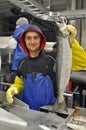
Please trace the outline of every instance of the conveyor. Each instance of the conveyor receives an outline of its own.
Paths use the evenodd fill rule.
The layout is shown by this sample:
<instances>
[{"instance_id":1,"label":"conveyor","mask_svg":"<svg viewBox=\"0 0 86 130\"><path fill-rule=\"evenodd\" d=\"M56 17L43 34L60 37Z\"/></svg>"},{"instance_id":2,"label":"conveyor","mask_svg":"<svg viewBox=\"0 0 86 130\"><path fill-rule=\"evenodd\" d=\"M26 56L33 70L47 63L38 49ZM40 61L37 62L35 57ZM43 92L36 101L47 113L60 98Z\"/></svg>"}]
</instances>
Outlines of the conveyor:
<instances>
[{"instance_id":1,"label":"conveyor","mask_svg":"<svg viewBox=\"0 0 86 130\"><path fill-rule=\"evenodd\" d=\"M21 11L26 12L37 18L44 20L53 21L57 21L62 17L64 17L69 20L81 19L85 19L86 17L86 10L83 9L83 10L78 9L80 10L71 10L59 12L52 12L47 9L46 8L42 6L34 0L7 0L10 2L15 5L21 9Z\"/></svg>"}]
</instances>

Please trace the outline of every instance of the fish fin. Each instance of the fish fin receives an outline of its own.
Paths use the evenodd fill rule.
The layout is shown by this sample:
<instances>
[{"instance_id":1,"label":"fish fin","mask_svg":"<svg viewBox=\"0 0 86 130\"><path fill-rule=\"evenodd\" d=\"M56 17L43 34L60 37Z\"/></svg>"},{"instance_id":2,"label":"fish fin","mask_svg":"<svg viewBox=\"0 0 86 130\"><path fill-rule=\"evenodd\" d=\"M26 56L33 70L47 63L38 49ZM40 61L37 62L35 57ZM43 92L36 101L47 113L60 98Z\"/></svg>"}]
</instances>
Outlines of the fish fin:
<instances>
[{"instance_id":1,"label":"fish fin","mask_svg":"<svg viewBox=\"0 0 86 130\"><path fill-rule=\"evenodd\" d=\"M53 110L54 112L60 109L62 110L66 110L64 111L68 112L67 106L65 100L63 102L59 103L58 103L57 99L53 107Z\"/></svg>"}]
</instances>

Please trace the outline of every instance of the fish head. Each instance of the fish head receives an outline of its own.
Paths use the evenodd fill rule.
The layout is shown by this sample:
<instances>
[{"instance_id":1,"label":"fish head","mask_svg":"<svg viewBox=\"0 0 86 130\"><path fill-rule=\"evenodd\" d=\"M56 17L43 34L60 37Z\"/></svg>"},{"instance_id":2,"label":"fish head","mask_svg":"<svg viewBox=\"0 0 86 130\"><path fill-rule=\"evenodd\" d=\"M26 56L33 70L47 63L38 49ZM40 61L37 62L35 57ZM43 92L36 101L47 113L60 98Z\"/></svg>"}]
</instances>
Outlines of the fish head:
<instances>
[{"instance_id":1,"label":"fish head","mask_svg":"<svg viewBox=\"0 0 86 130\"><path fill-rule=\"evenodd\" d=\"M69 33L67 29L66 30L66 25L67 24L63 23L56 22L56 26L58 27L59 31L59 32L61 36L67 38L65 37L69 37Z\"/></svg>"}]
</instances>

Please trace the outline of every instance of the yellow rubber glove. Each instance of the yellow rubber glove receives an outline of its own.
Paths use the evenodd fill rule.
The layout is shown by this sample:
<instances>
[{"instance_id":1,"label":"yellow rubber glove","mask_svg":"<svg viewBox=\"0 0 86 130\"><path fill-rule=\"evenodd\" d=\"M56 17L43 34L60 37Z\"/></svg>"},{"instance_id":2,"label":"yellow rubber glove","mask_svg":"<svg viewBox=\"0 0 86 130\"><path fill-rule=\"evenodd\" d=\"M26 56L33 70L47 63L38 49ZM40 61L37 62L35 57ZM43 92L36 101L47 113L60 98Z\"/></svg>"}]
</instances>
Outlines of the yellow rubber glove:
<instances>
[{"instance_id":1,"label":"yellow rubber glove","mask_svg":"<svg viewBox=\"0 0 86 130\"><path fill-rule=\"evenodd\" d=\"M6 97L8 103L13 103L14 100L13 99L14 95L17 94L18 94L18 89L14 86L12 86L7 90Z\"/></svg>"},{"instance_id":2,"label":"yellow rubber glove","mask_svg":"<svg viewBox=\"0 0 86 130\"><path fill-rule=\"evenodd\" d=\"M73 42L77 34L77 30L74 26L70 25L66 25L67 30L69 31L69 35L71 40L71 42Z\"/></svg>"},{"instance_id":3,"label":"yellow rubber glove","mask_svg":"<svg viewBox=\"0 0 86 130\"><path fill-rule=\"evenodd\" d=\"M24 83L22 79L17 76L16 77L14 83L14 85L13 83L7 91L6 94L6 98L8 103L13 103L14 100L13 99L14 95L19 94L23 91L24 85Z\"/></svg>"}]
</instances>

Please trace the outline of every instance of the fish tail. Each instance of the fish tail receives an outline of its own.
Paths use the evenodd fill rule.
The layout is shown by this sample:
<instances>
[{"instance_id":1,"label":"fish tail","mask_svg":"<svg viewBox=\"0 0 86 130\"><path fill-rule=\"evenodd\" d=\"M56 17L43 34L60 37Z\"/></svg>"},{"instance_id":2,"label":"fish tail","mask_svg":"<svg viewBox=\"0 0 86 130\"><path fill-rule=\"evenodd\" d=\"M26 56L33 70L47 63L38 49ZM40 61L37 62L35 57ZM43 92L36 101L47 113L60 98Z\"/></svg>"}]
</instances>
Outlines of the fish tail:
<instances>
[{"instance_id":1,"label":"fish tail","mask_svg":"<svg viewBox=\"0 0 86 130\"><path fill-rule=\"evenodd\" d=\"M53 106L53 112L57 111L59 109L59 105L57 99L55 103Z\"/></svg>"},{"instance_id":2,"label":"fish tail","mask_svg":"<svg viewBox=\"0 0 86 130\"><path fill-rule=\"evenodd\" d=\"M67 106L65 100L63 102L59 103L56 101L53 107L53 110L54 112L60 109L62 110L66 110L64 111L68 112Z\"/></svg>"},{"instance_id":3,"label":"fish tail","mask_svg":"<svg viewBox=\"0 0 86 130\"><path fill-rule=\"evenodd\" d=\"M67 113L68 111L67 106L65 100L61 103L60 102L60 107L61 109L66 111Z\"/></svg>"}]
</instances>

